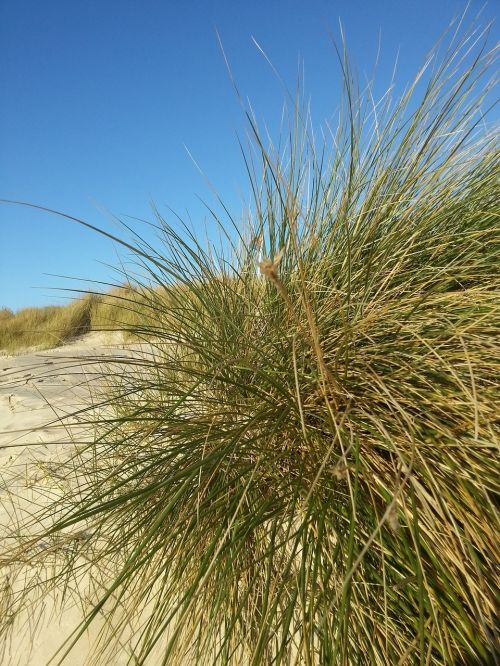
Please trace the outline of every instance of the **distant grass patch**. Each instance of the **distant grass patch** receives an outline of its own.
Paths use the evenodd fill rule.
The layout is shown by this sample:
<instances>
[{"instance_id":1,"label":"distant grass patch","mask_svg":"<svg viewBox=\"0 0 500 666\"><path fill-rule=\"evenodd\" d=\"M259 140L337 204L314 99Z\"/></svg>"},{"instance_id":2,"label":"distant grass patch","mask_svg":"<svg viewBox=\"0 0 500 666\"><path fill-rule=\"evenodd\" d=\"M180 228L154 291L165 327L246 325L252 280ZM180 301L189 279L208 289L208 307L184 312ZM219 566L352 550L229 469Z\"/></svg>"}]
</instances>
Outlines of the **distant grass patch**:
<instances>
[{"instance_id":1,"label":"distant grass patch","mask_svg":"<svg viewBox=\"0 0 500 666\"><path fill-rule=\"evenodd\" d=\"M64 305L24 308L15 313L7 308L0 309L0 351L9 352L20 352L31 348L40 349L50 349L61 345L92 331L121 331L125 338L130 338L133 330L135 337L139 334L142 325L146 325L151 314L147 304L149 299L146 294L130 287L118 286L103 294L89 294L75 299Z\"/></svg>"},{"instance_id":2,"label":"distant grass patch","mask_svg":"<svg viewBox=\"0 0 500 666\"><path fill-rule=\"evenodd\" d=\"M91 331L114 331L118 330L123 333L125 338L135 337L140 334L141 327L145 326L148 331L153 323L151 319L151 311L149 304L151 299L150 290L124 285L114 287L107 293L95 295L91 315ZM168 307L168 291L163 288L156 298L160 299L164 307Z\"/></svg>"},{"instance_id":3,"label":"distant grass patch","mask_svg":"<svg viewBox=\"0 0 500 666\"><path fill-rule=\"evenodd\" d=\"M11 352L33 347L43 349L55 347L91 330L91 318L95 300L91 297L84 297L76 300L66 305L41 307L32 307L21 309L15 314L8 310L4 309L0 312L0 350Z\"/></svg>"}]
</instances>

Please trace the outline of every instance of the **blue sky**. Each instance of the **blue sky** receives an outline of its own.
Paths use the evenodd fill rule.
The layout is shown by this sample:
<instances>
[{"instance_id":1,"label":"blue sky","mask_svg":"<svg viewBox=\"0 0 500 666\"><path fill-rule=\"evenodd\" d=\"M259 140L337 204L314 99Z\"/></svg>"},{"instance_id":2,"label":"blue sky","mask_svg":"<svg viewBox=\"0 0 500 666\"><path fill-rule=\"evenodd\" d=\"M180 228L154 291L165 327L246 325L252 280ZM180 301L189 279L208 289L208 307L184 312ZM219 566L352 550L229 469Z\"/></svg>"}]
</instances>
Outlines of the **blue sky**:
<instances>
[{"instance_id":1,"label":"blue sky","mask_svg":"<svg viewBox=\"0 0 500 666\"><path fill-rule=\"evenodd\" d=\"M462 12L466 4L453 0L176 0L87 0L81 3L64 0L3 0L0 6L0 147L0 198L26 201L61 210L116 232L111 214L151 219L151 201L171 220L169 207L190 220L202 234L207 217L198 196L212 203L213 195L186 152L186 146L237 217L248 190L236 136L245 133L243 115L231 85L216 35L218 29L241 92L249 98L259 118L274 126L279 119L283 93L273 72L253 43L252 36L261 44L285 80L294 85L299 59L304 61L306 94L310 96L315 119L322 121L332 115L339 98L340 76L329 34L339 37L338 20L344 25L351 57L361 77L370 74L381 36L381 54L377 77L382 89L387 85L399 50L396 83L402 86L412 78L428 52L452 17ZM114 278L105 264L117 264L117 251L112 243L69 221L26 208L0 205L0 305L13 308L59 302L64 295L56 289L74 284L48 273L106 281ZM483 12L484 22L496 16L499 0L491 0ZM470 0L470 18L482 8L483 2Z\"/></svg>"}]
</instances>

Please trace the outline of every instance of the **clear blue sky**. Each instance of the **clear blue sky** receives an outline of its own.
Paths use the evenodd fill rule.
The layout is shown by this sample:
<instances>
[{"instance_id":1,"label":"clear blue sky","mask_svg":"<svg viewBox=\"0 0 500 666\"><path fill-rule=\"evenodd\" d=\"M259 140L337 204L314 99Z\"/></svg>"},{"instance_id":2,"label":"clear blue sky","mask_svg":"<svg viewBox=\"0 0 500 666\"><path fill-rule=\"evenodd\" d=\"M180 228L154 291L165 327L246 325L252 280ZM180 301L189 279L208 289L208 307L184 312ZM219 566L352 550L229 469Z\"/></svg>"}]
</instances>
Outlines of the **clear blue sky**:
<instances>
[{"instance_id":1,"label":"clear blue sky","mask_svg":"<svg viewBox=\"0 0 500 666\"><path fill-rule=\"evenodd\" d=\"M250 99L260 118L273 125L279 117L283 93L274 75L251 41L254 35L287 82L295 81L299 57L305 62L306 93L310 96L315 118L321 121L332 115L339 98L339 72L328 32L338 37L338 18L344 23L351 56L361 77L371 72L381 31L382 50L377 80L387 85L399 49L397 83L403 86L413 75L450 19L464 10L465 2L453 0L91 0L78 2L63 0L2 0L0 10L0 198L23 200L61 210L112 230L108 212L151 219L150 204L153 200L169 219L170 206L203 231L206 216L196 196L211 201L212 195L183 147L187 147L237 216L248 191L236 136L244 131L243 117L227 73L214 29L218 29L241 91ZM44 275L50 273L105 280L112 275L100 262L116 264L116 251L111 243L76 224L25 208L0 205L0 306L16 307L60 301L61 295L50 287L67 286L69 282ZM500 1L490 0L483 13L484 21L496 17ZM470 18L484 6L482 0L470 0Z\"/></svg>"}]
</instances>

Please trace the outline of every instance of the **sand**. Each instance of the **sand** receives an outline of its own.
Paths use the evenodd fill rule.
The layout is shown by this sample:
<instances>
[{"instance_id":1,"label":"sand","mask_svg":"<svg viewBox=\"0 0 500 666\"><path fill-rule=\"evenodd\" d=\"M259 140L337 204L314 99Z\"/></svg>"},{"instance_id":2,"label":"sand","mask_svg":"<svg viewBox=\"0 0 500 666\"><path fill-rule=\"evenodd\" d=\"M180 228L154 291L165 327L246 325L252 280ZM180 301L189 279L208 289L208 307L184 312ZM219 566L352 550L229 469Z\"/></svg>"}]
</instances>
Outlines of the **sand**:
<instances>
[{"instance_id":1,"label":"sand","mask_svg":"<svg viewBox=\"0 0 500 666\"><path fill-rule=\"evenodd\" d=\"M0 356L0 528L3 541L14 520L12 510L12 488L19 503L32 501L33 474L36 482L37 462L53 461L72 444L70 433L60 423L60 418L66 416L88 400L90 383L98 382L102 372L102 365L94 359L107 355L126 354L127 350L119 344L120 339L93 333L77 341L54 350ZM56 617L48 599L41 619L29 612L18 619L8 640L0 641L0 665L5 666L45 666L66 637L82 618L82 611L74 607L65 611L63 617ZM79 642L65 662L73 666L81 666L85 663L102 623L97 620L90 630ZM129 651L124 649L116 657L106 660L106 666L119 666L128 662ZM8 583L6 567L0 568L0 614L2 610L2 592ZM51 487L50 492L57 493L57 487Z\"/></svg>"}]
</instances>

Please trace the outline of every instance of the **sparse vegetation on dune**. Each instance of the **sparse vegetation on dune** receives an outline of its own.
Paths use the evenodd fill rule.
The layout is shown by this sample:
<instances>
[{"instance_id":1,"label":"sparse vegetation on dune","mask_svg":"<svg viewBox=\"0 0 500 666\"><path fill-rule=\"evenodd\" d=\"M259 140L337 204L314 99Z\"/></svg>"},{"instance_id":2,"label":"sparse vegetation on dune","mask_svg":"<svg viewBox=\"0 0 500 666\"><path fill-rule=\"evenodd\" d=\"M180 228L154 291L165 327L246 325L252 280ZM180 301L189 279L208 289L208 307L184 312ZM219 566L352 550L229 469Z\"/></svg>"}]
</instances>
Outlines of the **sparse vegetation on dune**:
<instances>
[{"instance_id":1,"label":"sparse vegetation on dune","mask_svg":"<svg viewBox=\"0 0 500 666\"><path fill-rule=\"evenodd\" d=\"M388 94L375 106L369 90L359 93L346 59L342 60L345 88L337 128L327 131L321 144L315 141L305 106L298 102L277 146L265 141L251 112L247 114L253 142L245 155L254 203L247 230L227 225L224 247L207 249L158 218L165 242L155 251L139 242L134 247L139 262L149 266L152 287L141 286L136 336L151 343L118 366L109 365L106 411L90 409L79 417L97 433L67 462L67 478L79 481L32 521L52 519L52 526L8 550L2 558L29 580L16 602L24 602L30 585L41 592L89 576L95 587L85 621L57 656L63 661L74 640L104 610L110 623L95 650L102 665L126 638L133 664L374 665L495 663L499 544L498 385L498 194L499 159L497 139L483 124L493 57L476 32L466 34L438 60L432 59L399 101ZM41 579L48 562L55 566L48 582ZM172 283L168 308L162 295Z\"/></svg>"},{"instance_id":2,"label":"sparse vegetation on dune","mask_svg":"<svg viewBox=\"0 0 500 666\"><path fill-rule=\"evenodd\" d=\"M12 310L8 308L0 308L0 322L2 322L12 318L14 314Z\"/></svg>"}]
</instances>

